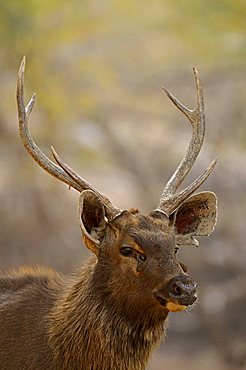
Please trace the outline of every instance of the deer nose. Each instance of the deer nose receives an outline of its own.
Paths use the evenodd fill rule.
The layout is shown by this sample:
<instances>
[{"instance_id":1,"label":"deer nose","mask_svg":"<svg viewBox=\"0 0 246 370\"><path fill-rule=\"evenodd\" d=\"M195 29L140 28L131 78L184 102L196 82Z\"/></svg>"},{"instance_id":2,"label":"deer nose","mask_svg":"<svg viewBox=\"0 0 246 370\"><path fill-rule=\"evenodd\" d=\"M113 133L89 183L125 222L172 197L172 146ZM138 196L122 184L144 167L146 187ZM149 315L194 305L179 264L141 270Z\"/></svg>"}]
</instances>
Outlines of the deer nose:
<instances>
[{"instance_id":1,"label":"deer nose","mask_svg":"<svg viewBox=\"0 0 246 370\"><path fill-rule=\"evenodd\" d=\"M167 293L169 297L170 298L178 302L179 304L188 306L192 304L196 301L197 297L196 292L197 283L192 280L189 276L183 275L178 275L170 280L167 286Z\"/></svg>"}]
</instances>

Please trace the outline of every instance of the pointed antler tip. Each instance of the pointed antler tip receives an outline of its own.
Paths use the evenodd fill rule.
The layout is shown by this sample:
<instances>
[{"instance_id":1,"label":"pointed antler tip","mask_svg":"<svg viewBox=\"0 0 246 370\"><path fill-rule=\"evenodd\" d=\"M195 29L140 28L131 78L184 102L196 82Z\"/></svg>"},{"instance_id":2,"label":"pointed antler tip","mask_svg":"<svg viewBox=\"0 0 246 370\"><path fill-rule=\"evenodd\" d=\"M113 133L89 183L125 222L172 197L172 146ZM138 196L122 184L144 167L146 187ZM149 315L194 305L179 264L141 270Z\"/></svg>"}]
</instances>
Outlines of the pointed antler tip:
<instances>
[{"instance_id":1,"label":"pointed antler tip","mask_svg":"<svg viewBox=\"0 0 246 370\"><path fill-rule=\"evenodd\" d=\"M34 93L31 98L25 109L27 116L28 117L29 117L33 109L35 103L36 93Z\"/></svg>"},{"instance_id":2,"label":"pointed antler tip","mask_svg":"<svg viewBox=\"0 0 246 370\"><path fill-rule=\"evenodd\" d=\"M196 77L197 76L199 79L199 73L198 69L194 66L193 67L193 71Z\"/></svg>"},{"instance_id":3,"label":"pointed antler tip","mask_svg":"<svg viewBox=\"0 0 246 370\"><path fill-rule=\"evenodd\" d=\"M213 160L211 165L214 167L217 163L218 161L218 156L216 156Z\"/></svg>"},{"instance_id":4,"label":"pointed antler tip","mask_svg":"<svg viewBox=\"0 0 246 370\"><path fill-rule=\"evenodd\" d=\"M36 95L38 94L34 93L33 94L31 98L29 103L27 104L34 104L36 99Z\"/></svg>"},{"instance_id":5,"label":"pointed antler tip","mask_svg":"<svg viewBox=\"0 0 246 370\"><path fill-rule=\"evenodd\" d=\"M173 98L176 100L175 98L168 89L163 86L161 86L161 88L169 98L169 99L173 100Z\"/></svg>"},{"instance_id":6,"label":"pointed antler tip","mask_svg":"<svg viewBox=\"0 0 246 370\"><path fill-rule=\"evenodd\" d=\"M52 145L51 148L52 154L55 160L60 167L62 161L61 160L61 159L56 151Z\"/></svg>"},{"instance_id":7,"label":"pointed antler tip","mask_svg":"<svg viewBox=\"0 0 246 370\"><path fill-rule=\"evenodd\" d=\"M199 73L196 67L194 65L193 67L193 72L195 76L196 82L197 85L201 85L201 82Z\"/></svg>"},{"instance_id":8,"label":"pointed antler tip","mask_svg":"<svg viewBox=\"0 0 246 370\"><path fill-rule=\"evenodd\" d=\"M162 84L161 89L165 91L166 94L168 91Z\"/></svg>"},{"instance_id":9,"label":"pointed antler tip","mask_svg":"<svg viewBox=\"0 0 246 370\"><path fill-rule=\"evenodd\" d=\"M23 56L20 66L19 71L21 74L24 73L25 70L26 58L27 57Z\"/></svg>"},{"instance_id":10,"label":"pointed antler tip","mask_svg":"<svg viewBox=\"0 0 246 370\"><path fill-rule=\"evenodd\" d=\"M32 99L33 103L35 102L37 94L34 92L31 99Z\"/></svg>"},{"instance_id":11,"label":"pointed antler tip","mask_svg":"<svg viewBox=\"0 0 246 370\"><path fill-rule=\"evenodd\" d=\"M193 66L193 71L195 76L196 84L197 88L201 90L202 89L200 76L198 71L195 66L194 68Z\"/></svg>"},{"instance_id":12,"label":"pointed antler tip","mask_svg":"<svg viewBox=\"0 0 246 370\"><path fill-rule=\"evenodd\" d=\"M57 155L57 153L54 148L55 147L51 146L51 150L53 155Z\"/></svg>"},{"instance_id":13,"label":"pointed antler tip","mask_svg":"<svg viewBox=\"0 0 246 370\"><path fill-rule=\"evenodd\" d=\"M51 146L51 151L54 158L57 163L59 164L58 161L59 157L53 146Z\"/></svg>"}]
</instances>

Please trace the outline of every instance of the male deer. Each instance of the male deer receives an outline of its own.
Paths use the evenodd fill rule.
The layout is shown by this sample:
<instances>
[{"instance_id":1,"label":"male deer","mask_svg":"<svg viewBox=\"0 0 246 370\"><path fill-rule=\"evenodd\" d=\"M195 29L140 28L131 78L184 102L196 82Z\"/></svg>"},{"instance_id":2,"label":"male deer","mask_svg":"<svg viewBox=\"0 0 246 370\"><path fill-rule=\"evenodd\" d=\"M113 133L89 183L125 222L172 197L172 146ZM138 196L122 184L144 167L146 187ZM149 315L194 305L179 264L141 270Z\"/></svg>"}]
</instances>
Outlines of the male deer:
<instances>
[{"instance_id":1,"label":"male deer","mask_svg":"<svg viewBox=\"0 0 246 370\"><path fill-rule=\"evenodd\" d=\"M176 253L179 245L199 245L195 237L209 235L215 227L217 210L216 195L210 191L191 195L208 177L215 165L216 158L204 173L182 191L176 191L192 167L202 146L205 130L203 94L198 72L194 69L197 94L197 106L195 110L189 110L176 99L170 92L164 89L167 95L172 101L188 118L192 126L192 137L186 154L164 189L156 209L145 215L136 210L119 210L111 202L71 169L57 154L52 147L52 152L57 164L48 159L32 139L28 127L28 120L34 104L34 95L25 108L24 99L24 78L25 60L23 60L19 70L17 89L17 99L20 133L24 146L37 163L49 173L81 193L79 201L79 221L85 246L91 251L93 256L75 275L65 276L49 269L25 267L0 275L0 370L7 370L140 370L145 369L152 350L159 343L165 332L165 324L169 311L180 311L196 302L196 284L187 273L187 268L178 261Z\"/></svg>"}]
</instances>

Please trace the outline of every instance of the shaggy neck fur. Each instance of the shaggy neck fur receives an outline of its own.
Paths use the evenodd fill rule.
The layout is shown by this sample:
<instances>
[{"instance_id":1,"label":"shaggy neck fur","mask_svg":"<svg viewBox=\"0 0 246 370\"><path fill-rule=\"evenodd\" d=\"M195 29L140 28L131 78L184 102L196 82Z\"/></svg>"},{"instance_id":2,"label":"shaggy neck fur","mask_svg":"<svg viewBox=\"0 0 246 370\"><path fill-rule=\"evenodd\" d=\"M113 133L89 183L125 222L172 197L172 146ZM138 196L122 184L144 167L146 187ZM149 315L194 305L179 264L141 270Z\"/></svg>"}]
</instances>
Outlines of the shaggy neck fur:
<instances>
[{"instance_id":1,"label":"shaggy neck fur","mask_svg":"<svg viewBox=\"0 0 246 370\"><path fill-rule=\"evenodd\" d=\"M149 356L164 334L164 325L167 315L167 311L157 314L142 307L138 309L124 298L116 300L111 290L107 285L109 270L103 265L101 272L95 260L91 260L76 277L69 282L61 293L57 303L54 308L49 319L50 325L50 345L55 355L57 369L76 370L139 370L145 369Z\"/></svg>"}]
</instances>

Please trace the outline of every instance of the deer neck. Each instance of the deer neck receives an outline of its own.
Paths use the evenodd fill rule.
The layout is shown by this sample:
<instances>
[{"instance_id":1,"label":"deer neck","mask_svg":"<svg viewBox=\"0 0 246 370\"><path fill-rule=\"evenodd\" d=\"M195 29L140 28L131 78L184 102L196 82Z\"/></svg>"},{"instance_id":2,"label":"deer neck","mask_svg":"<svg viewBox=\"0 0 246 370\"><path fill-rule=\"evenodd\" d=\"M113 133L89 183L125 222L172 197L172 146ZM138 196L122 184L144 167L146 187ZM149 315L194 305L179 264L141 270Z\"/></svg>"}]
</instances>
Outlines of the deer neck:
<instances>
[{"instance_id":1,"label":"deer neck","mask_svg":"<svg viewBox=\"0 0 246 370\"><path fill-rule=\"evenodd\" d=\"M67 370L73 369L108 370L144 370L152 351L164 335L167 313L157 318L152 316L145 312L134 314L126 313L123 306L112 297L106 286L107 275L96 277L96 261L93 257L74 278L66 284L59 297L49 319L50 325L50 342L57 364L57 368Z\"/></svg>"}]
</instances>

